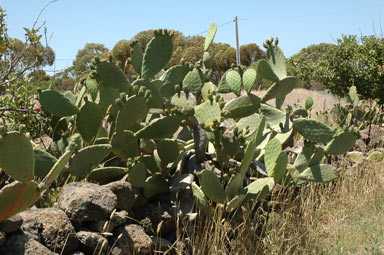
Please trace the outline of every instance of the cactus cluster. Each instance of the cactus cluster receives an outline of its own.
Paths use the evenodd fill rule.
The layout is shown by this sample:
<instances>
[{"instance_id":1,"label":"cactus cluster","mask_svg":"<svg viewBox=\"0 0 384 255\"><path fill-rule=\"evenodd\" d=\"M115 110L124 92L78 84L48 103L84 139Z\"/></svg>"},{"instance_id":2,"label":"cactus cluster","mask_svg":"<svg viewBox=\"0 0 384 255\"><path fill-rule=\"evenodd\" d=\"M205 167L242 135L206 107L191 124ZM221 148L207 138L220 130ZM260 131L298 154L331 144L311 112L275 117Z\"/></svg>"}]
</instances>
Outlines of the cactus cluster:
<instances>
[{"instance_id":1,"label":"cactus cluster","mask_svg":"<svg viewBox=\"0 0 384 255\"><path fill-rule=\"evenodd\" d=\"M180 192L179 196L193 196L197 207L206 214L213 213L212 202L224 205L227 212L231 212L240 206L243 201L264 199L273 189L275 184L296 185L309 181L327 182L337 177L337 169L326 163L327 156L345 154L354 146L356 139L354 133L346 130L332 128L319 121L308 118L313 102L307 100L305 109L284 111L280 109L285 98L296 86L297 78L287 76L284 54L278 45L278 39L273 38L264 44L267 50L267 59L258 61L256 69L234 66L225 73L217 86L210 81L212 60L207 51L215 36L217 25L212 24L206 37L202 61L192 64L181 63L162 72L171 58L173 46L173 32L166 30L158 30L143 52L139 42L132 42L130 63L138 74L137 80L130 81L112 59L102 60L97 57L92 61L90 75L79 82L70 96L51 90L41 91L39 98L42 110L52 118L50 129L53 142L49 148L53 155L33 147L29 140L21 133L7 133L0 139L0 168L17 181L4 187L0 192L0 220L28 207L38 199L42 188L48 187L61 173L63 169L74 178L103 183L125 177L148 198L164 192ZM274 82L261 98L252 93L257 78ZM285 150L297 137L303 137L305 145L299 152ZM238 96L226 103L220 93L232 92ZM38 177L45 177L40 185L34 182L34 169L38 170ZM11 205L12 210L2 210L10 204L10 196L21 197ZM181 183L180 176L193 175L190 181ZM256 165L261 166L257 176L250 176ZM276 99L276 105L267 104L270 99ZM21 153L24 161L17 160ZM241 96L243 88L246 93Z\"/></svg>"}]
</instances>

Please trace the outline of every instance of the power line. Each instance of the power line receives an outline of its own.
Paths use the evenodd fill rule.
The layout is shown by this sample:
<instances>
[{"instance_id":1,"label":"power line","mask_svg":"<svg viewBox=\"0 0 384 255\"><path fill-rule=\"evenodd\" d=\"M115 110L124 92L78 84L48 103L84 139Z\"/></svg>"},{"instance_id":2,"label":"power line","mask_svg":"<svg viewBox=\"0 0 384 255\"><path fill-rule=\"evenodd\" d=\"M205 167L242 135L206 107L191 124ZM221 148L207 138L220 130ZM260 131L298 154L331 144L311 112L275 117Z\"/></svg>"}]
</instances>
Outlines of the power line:
<instances>
[{"instance_id":1,"label":"power line","mask_svg":"<svg viewBox=\"0 0 384 255\"><path fill-rule=\"evenodd\" d=\"M236 21L233 20L231 20L218 26L218 28L229 24ZM204 31L199 33L195 35L195 36L208 32L208 30L206 30Z\"/></svg>"}]
</instances>

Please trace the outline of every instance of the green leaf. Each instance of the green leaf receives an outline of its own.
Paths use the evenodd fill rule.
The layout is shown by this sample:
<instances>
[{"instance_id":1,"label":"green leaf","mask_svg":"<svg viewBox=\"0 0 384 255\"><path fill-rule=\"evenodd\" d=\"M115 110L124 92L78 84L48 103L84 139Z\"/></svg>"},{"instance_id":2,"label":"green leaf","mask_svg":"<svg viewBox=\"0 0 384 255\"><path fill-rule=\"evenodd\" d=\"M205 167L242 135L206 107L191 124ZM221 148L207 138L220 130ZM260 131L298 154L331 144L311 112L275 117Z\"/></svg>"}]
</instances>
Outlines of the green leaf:
<instances>
[{"instance_id":1,"label":"green leaf","mask_svg":"<svg viewBox=\"0 0 384 255\"><path fill-rule=\"evenodd\" d=\"M201 174L201 178L200 183L201 181L201 187L205 195L211 200L217 203L219 203L224 204L226 200L226 195L224 190L222 186L221 185L219 178L213 172L209 170L203 170Z\"/></svg>"}]
</instances>

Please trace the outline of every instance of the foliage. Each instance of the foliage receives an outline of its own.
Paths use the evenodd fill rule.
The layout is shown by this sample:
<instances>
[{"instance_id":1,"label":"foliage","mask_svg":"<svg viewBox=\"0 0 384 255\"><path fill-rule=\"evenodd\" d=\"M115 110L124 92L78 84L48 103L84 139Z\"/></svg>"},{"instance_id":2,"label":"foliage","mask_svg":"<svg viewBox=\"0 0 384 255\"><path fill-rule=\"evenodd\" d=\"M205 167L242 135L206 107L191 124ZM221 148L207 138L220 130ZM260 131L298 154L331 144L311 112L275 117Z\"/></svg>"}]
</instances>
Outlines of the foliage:
<instances>
[{"instance_id":1,"label":"foliage","mask_svg":"<svg viewBox=\"0 0 384 255\"><path fill-rule=\"evenodd\" d=\"M373 36L363 36L359 38L356 36L344 36L337 40L337 45L326 44L322 44L315 46L311 46L291 58L291 62L297 67L299 76L306 81L315 80L324 84L326 88L336 95L346 96L351 86L355 86L363 99L379 99L380 103L384 103L384 91L382 86L384 79L384 39Z\"/></svg>"},{"instance_id":2,"label":"foliage","mask_svg":"<svg viewBox=\"0 0 384 255\"><path fill-rule=\"evenodd\" d=\"M74 74L77 75L85 74L89 69L89 66L91 61L95 56L99 56L100 55L105 57L107 54L109 50L102 44L92 43L88 43L84 46L85 47L77 52L76 58L73 62L74 70Z\"/></svg>"}]
</instances>

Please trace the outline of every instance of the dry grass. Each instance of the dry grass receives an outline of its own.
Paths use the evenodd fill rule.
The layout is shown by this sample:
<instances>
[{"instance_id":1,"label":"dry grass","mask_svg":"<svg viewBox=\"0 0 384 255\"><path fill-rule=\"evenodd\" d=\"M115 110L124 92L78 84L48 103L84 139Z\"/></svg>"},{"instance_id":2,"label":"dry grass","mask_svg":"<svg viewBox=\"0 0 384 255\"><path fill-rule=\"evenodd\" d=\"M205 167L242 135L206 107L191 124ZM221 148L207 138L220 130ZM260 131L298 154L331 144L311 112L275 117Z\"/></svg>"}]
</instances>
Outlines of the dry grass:
<instances>
[{"instance_id":1,"label":"dry grass","mask_svg":"<svg viewBox=\"0 0 384 255\"><path fill-rule=\"evenodd\" d=\"M188 230L180 235L184 246L178 245L178 254L384 254L384 163L378 164L368 164L351 167L347 159L343 159L341 175L336 181L326 184L309 184L299 188L282 188L273 194L270 201L266 203L253 205L248 205L228 220L223 220L222 210L218 208L215 216L206 220L200 219L194 223L185 223Z\"/></svg>"}]
</instances>

